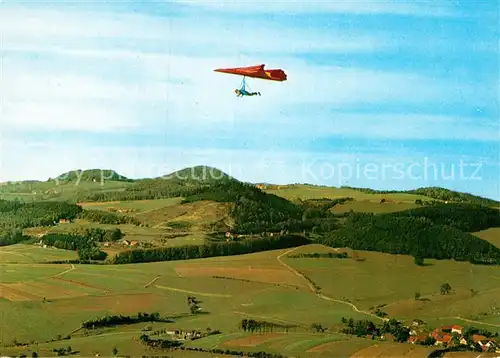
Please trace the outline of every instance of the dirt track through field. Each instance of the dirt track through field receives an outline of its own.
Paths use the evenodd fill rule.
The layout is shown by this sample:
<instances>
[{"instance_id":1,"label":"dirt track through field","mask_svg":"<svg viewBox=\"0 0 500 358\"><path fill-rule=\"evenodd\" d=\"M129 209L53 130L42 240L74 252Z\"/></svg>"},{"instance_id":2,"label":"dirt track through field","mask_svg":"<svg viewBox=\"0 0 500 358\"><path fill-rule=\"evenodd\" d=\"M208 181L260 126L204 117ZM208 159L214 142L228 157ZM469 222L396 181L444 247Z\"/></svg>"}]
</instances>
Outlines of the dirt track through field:
<instances>
[{"instance_id":1,"label":"dirt track through field","mask_svg":"<svg viewBox=\"0 0 500 358\"><path fill-rule=\"evenodd\" d=\"M386 318L382 318L378 316L367 311L362 310L358 309L355 305L349 302L335 299L322 294L317 292L315 288L304 275L290 266L283 262L281 258L300 248L300 246L286 251L283 253L277 256L278 262L296 275L300 277L306 281L311 291L316 294L316 296L322 299L334 302L343 304L348 305L355 311L359 313L365 314L375 318L379 320L385 321L389 320ZM329 248L335 251L337 249Z\"/></svg>"},{"instance_id":2,"label":"dirt track through field","mask_svg":"<svg viewBox=\"0 0 500 358\"><path fill-rule=\"evenodd\" d=\"M144 288L148 288L149 287L156 281L163 276L160 275L154 278L144 286Z\"/></svg>"},{"instance_id":3,"label":"dirt track through field","mask_svg":"<svg viewBox=\"0 0 500 358\"><path fill-rule=\"evenodd\" d=\"M277 257L278 262L296 275L300 277L306 281L311 291L315 293L319 298L330 301L348 305L355 311L359 313L365 314L380 320L386 321L390 320L387 318L383 318L371 313L370 312L358 309L355 305L349 302L335 299L317 292L313 285L309 281L305 276L298 271L293 268L282 261L281 258L300 248L300 246L286 251L278 256ZM496 324L473 320L468 319L461 317L437 317L440 319L456 319L471 323L491 326L500 328L500 324ZM330 249L337 251L337 249L327 247ZM494 291L498 289L496 289L489 291Z\"/></svg>"},{"instance_id":4,"label":"dirt track through field","mask_svg":"<svg viewBox=\"0 0 500 358\"><path fill-rule=\"evenodd\" d=\"M200 292L192 291L176 288L158 285L155 285L156 289L157 288L174 291L177 292L187 293L197 295L210 297L214 297L229 298L234 296L227 294L220 294L212 293Z\"/></svg>"}]
</instances>

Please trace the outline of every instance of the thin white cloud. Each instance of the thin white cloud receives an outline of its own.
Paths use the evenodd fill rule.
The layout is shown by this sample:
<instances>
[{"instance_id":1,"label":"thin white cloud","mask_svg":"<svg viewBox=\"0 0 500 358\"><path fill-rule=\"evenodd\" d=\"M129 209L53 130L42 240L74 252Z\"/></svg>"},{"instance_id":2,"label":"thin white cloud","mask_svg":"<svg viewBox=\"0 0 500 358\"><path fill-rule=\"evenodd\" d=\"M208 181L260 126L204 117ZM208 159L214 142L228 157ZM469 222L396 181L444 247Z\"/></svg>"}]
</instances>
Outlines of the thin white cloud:
<instances>
[{"instance_id":1,"label":"thin white cloud","mask_svg":"<svg viewBox=\"0 0 500 358\"><path fill-rule=\"evenodd\" d=\"M261 0L221 0L217 1L209 0L169 0L168 2L176 3L188 6L223 11L249 13L276 13L280 14L315 13L369 14L377 15L384 14L402 15L425 16L440 17L457 15L453 8L452 3L442 2L421 1L415 0L411 1L383 0L372 1L340 0L333 1L321 0L312 1L284 0L271 1Z\"/></svg>"},{"instance_id":2,"label":"thin white cloud","mask_svg":"<svg viewBox=\"0 0 500 358\"><path fill-rule=\"evenodd\" d=\"M2 116L0 119L0 125L4 131L9 130L23 130L43 132L65 131L96 132L109 132L126 131L128 132L136 130L142 125L137 117L129 116L124 111L102 106L98 106L94 104L85 105L83 101L79 103L62 103L59 101L45 101L37 102L22 101L18 102L10 102L3 105Z\"/></svg>"},{"instance_id":3,"label":"thin white cloud","mask_svg":"<svg viewBox=\"0 0 500 358\"><path fill-rule=\"evenodd\" d=\"M85 51L58 53L58 63L39 68L43 60L13 60L8 55L4 61L4 77L1 85L5 110L2 120L4 128L37 128L51 130L78 130L94 132L100 130L156 130L164 125L173 126L195 125L204 127L218 122L238 126L248 123L265 123L272 119L269 129L277 122L286 125L287 131L320 135L325 133L363 136L365 132L373 136L410 138L423 137L454 137L491 139L494 132L473 121L455 122L436 116L413 118L407 115L335 116L329 109L355 108L357 104L383 104L389 102L414 104L439 102L458 103L477 98L478 94L474 89L407 73L378 71L355 68L324 66L311 66L300 60L283 57L267 67L282 67L289 75L288 81L281 83L252 79L247 80L251 89L262 92L262 97L237 99L232 90L240 84L241 77L217 73L212 70L217 67L246 65L257 63L258 57L242 57L229 60L223 57L213 58L126 51ZM300 129L312 114L305 114L306 120L286 113L301 105L315 106L314 115L323 119L313 128ZM111 59L113 65L134 69L132 80L126 76L111 78L104 77ZM72 70L75 64L85 65L87 60L96 65L94 75L79 74ZM59 68L59 63L70 64L69 69ZM446 129L453 126L453 132Z\"/></svg>"},{"instance_id":4,"label":"thin white cloud","mask_svg":"<svg viewBox=\"0 0 500 358\"><path fill-rule=\"evenodd\" d=\"M499 139L500 124L494 118L490 119L455 116L389 113L385 114L362 114L358 113L348 114L343 113L314 111L315 112L304 116L295 116L288 118L276 118L266 124L266 131L270 133L276 133L278 138L291 140L333 138L397 139L403 140L414 139L423 139L427 140L442 139L489 141L493 142ZM247 136L258 135L261 130L261 127L245 127ZM286 127L285 132L279 130Z\"/></svg>"},{"instance_id":5,"label":"thin white cloud","mask_svg":"<svg viewBox=\"0 0 500 358\"><path fill-rule=\"evenodd\" d=\"M3 46L5 50L32 47L44 42L42 46L72 48L77 38L80 45L95 50L102 46L106 47L113 46L118 42L141 46L148 45L157 48L162 48L167 52L175 52L195 49L199 52L214 53L240 53L246 51L282 54L302 52L369 52L396 46L387 38L363 34L350 30L332 27L328 29L292 28L254 19L243 20L212 18L204 18L203 23L197 23L196 17L157 17L135 14L109 13L101 12L97 13L19 8L7 8L0 13L0 27L3 33Z\"/></svg>"}]
</instances>

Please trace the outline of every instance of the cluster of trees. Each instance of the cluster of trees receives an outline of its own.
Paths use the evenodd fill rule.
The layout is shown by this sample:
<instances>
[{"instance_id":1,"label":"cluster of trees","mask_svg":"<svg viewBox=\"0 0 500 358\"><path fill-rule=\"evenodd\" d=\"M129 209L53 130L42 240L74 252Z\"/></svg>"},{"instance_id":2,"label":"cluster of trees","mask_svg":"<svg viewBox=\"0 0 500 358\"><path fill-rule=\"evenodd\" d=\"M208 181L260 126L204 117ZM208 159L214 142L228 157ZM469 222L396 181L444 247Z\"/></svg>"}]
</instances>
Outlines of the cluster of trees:
<instances>
[{"instance_id":1,"label":"cluster of trees","mask_svg":"<svg viewBox=\"0 0 500 358\"><path fill-rule=\"evenodd\" d=\"M50 233L43 236L41 240L44 244L62 249L77 251L80 259L84 261L93 260L103 260L107 257L106 253L100 250L98 243L109 241L116 241L122 238L123 235L119 228L108 229L96 228L84 228L68 233Z\"/></svg>"},{"instance_id":2,"label":"cluster of trees","mask_svg":"<svg viewBox=\"0 0 500 358\"><path fill-rule=\"evenodd\" d=\"M327 252L329 253L302 253L294 255L286 256L289 258L348 258L348 256L347 252L336 253L332 252Z\"/></svg>"},{"instance_id":3,"label":"cluster of trees","mask_svg":"<svg viewBox=\"0 0 500 358\"><path fill-rule=\"evenodd\" d=\"M425 218L435 223L433 224L450 226L465 232L473 232L483 230L492 227L500 227L500 214L498 210L482 206L471 204L440 204L427 207L421 207L404 211L385 214L381 214L382 217L418 217Z\"/></svg>"},{"instance_id":4,"label":"cluster of trees","mask_svg":"<svg viewBox=\"0 0 500 358\"><path fill-rule=\"evenodd\" d=\"M279 324L271 322L263 321L259 321L251 319L244 319L239 323L239 328L245 332L249 332L254 333L254 332L265 333L272 333L276 331L283 331L288 332L290 329L298 327L297 325L287 325Z\"/></svg>"},{"instance_id":5,"label":"cluster of trees","mask_svg":"<svg viewBox=\"0 0 500 358\"><path fill-rule=\"evenodd\" d=\"M182 345L182 343L178 341L167 339L151 339L148 335L144 334L142 335L141 335L139 339L141 343L149 347L154 348L166 349L170 349L178 347Z\"/></svg>"},{"instance_id":6,"label":"cluster of trees","mask_svg":"<svg viewBox=\"0 0 500 358\"><path fill-rule=\"evenodd\" d=\"M6 246L16 244L30 239L31 238L25 235L24 235L21 229L10 229L0 228L0 246Z\"/></svg>"},{"instance_id":7,"label":"cluster of trees","mask_svg":"<svg viewBox=\"0 0 500 358\"><path fill-rule=\"evenodd\" d=\"M46 226L51 226L55 224L61 219L73 219L83 210L80 206L64 202L44 202L22 203L18 201L10 201L0 200L0 230L5 231L15 229L22 229L31 227Z\"/></svg>"},{"instance_id":8,"label":"cluster of trees","mask_svg":"<svg viewBox=\"0 0 500 358\"><path fill-rule=\"evenodd\" d=\"M121 215L116 214L111 212L107 212L102 210L83 210L78 216L78 218L102 224L111 224L115 225L126 224L132 224L138 226L142 223L137 219L131 216Z\"/></svg>"},{"instance_id":9,"label":"cluster of trees","mask_svg":"<svg viewBox=\"0 0 500 358\"><path fill-rule=\"evenodd\" d=\"M362 250L384 252L394 254L413 255L419 263L421 258L452 259L459 261L467 261L477 264L500 264L500 249L488 242L473 235L461 231L453 227L436 224L428 218L419 216L409 216L396 213L392 215L378 215L366 213L353 213L347 217L343 227L320 239L322 243L335 247L348 247L355 250Z\"/></svg>"},{"instance_id":10,"label":"cluster of trees","mask_svg":"<svg viewBox=\"0 0 500 358\"><path fill-rule=\"evenodd\" d=\"M66 348L54 348L52 351L58 356L68 356L72 354L73 352L71 345Z\"/></svg>"},{"instance_id":11,"label":"cluster of trees","mask_svg":"<svg viewBox=\"0 0 500 358\"><path fill-rule=\"evenodd\" d=\"M410 331L408 327L406 327L400 322L395 319L392 319L385 321L380 325L375 325L372 321L366 320L353 320L352 318L348 319L343 316L342 322L346 327L341 330L342 333L359 336L358 337L370 335L375 336L381 336L385 334L392 334L398 342L407 342L410 335Z\"/></svg>"},{"instance_id":12,"label":"cluster of trees","mask_svg":"<svg viewBox=\"0 0 500 358\"><path fill-rule=\"evenodd\" d=\"M109 315L91 320L86 321L81 324L82 328L89 329L121 325L126 325L143 322L172 322L170 318L161 317L158 312L151 313L147 313L139 312L137 315L131 316L116 315L110 316Z\"/></svg>"},{"instance_id":13,"label":"cluster of trees","mask_svg":"<svg viewBox=\"0 0 500 358\"><path fill-rule=\"evenodd\" d=\"M199 313L201 309L199 305L200 301L199 302L195 296L188 296L187 299L187 303L190 310L191 314L195 314Z\"/></svg>"},{"instance_id":14,"label":"cluster of trees","mask_svg":"<svg viewBox=\"0 0 500 358\"><path fill-rule=\"evenodd\" d=\"M187 245L175 247L162 247L147 249L137 249L120 252L111 259L110 263L117 264L121 264L162 261L182 260L222 256L227 256L245 254L264 251L295 247L311 243L311 241L304 237L299 235L283 235L267 238L255 238L238 241L223 242L212 242L201 245Z\"/></svg>"}]
</instances>

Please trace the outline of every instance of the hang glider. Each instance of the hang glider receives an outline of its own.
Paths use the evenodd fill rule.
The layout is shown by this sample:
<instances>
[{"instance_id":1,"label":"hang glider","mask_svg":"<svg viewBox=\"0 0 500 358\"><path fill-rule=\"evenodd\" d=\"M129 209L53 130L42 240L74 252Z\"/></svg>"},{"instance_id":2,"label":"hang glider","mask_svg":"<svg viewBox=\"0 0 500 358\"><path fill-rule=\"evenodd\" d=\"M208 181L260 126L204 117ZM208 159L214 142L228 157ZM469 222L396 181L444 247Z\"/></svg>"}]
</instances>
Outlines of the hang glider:
<instances>
[{"instance_id":1,"label":"hang glider","mask_svg":"<svg viewBox=\"0 0 500 358\"><path fill-rule=\"evenodd\" d=\"M249 96L261 95L260 92L251 92L247 91L246 77L282 82L287 80L287 76L285 72L281 69L272 69L266 70L264 64L260 65L246 67L228 68L215 69L214 71L222 73L238 75L243 76L242 82L240 88L234 90L238 97Z\"/></svg>"},{"instance_id":2,"label":"hang glider","mask_svg":"<svg viewBox=\"0 0 500 358\"><path fill-rule=\"evenodd\" d=\"M216 72L239 75L252 78L258 78L267 80L278 81L286 81L287 77L286 73L281 69L264 69L265 65L263 64L261 65L252 66L246 67L228 68L214 69L215 73Z\"/></svg>"}]
</instances>

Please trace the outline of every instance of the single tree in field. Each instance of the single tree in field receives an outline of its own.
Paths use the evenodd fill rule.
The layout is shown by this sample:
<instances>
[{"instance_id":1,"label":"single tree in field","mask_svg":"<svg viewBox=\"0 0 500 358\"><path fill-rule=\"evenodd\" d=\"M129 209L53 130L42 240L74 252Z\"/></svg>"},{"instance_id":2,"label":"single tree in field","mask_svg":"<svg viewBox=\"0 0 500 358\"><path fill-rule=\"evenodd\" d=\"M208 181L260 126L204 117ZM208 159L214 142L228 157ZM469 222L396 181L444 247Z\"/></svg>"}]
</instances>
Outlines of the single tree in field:
<instances>
[{"instance_id":1,"label":"single tree in field","mask_svg":"<svg viewBox=\"0 0 500 358\"><path fill-rule=\"evenodd\" d=\"M447 283L443 283L440 288L440 293L443 295L449 294L452 289L450 285Z\"/></svg>"},{"instance_id":2,"label":"single tree in field","mask_svg":"<svg viewBox=\"0 0 500 358\"><path fill-rule=\"evenodd\" d=\"M118 351L116 347L114 347L112 351L112 353L115 357L118 353Z\"/></svg>"},{"instance_id":3,"label":"single tree in field","mask_svg":"<svg viewBox=\"0 0 500 358\"><path fill-rule=\"evenodd\" d=\"M419 300L421 298L421 294L418 292L417 291L414 295L414 299L417 300Z\"/></svg>"}]
</instances>

